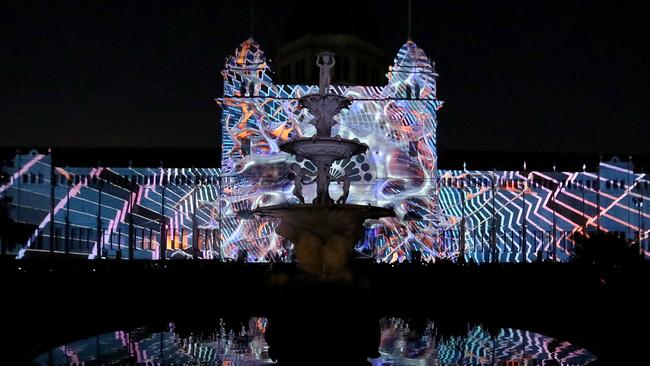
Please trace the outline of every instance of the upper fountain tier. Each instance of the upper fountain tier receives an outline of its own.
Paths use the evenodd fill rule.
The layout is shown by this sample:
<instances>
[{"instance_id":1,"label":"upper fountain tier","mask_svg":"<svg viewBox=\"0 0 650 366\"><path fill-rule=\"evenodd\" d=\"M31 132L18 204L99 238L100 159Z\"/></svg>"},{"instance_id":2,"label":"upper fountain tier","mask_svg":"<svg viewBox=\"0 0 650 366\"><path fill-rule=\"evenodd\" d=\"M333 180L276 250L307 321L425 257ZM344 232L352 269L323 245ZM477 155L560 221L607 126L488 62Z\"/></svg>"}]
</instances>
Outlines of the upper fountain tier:
<instances>
[{"instance_id":1,"label":"upper fountain tier","mask_svg":"<svg viewBox=\"0 0 650 366\"><path fill-rule=\"evenodd\" d=\"M333 117L343 109L348 108L352 102L349 98L333 94L323 94L319 93L306 95L299 100L300 105L308 109L315 118L309 122L316 127L316 134L310 137L294 139L279 146L281 150L290 154L313 161L318 165L318 163L331 164L337 160L348 158L352 156L365 153L368 148L366 144L360 142L356 139L352 140L346 139L339 137L331 137L331 132L332 128L337 122Z\"/></svg>"},{"instance_id":2,"label":"upper fountain tier","mask_svg":"<svg viewBox=\"0 0 650 366\"><path fill-rule=\"evenodd\" d=\"M332 127L338 123L333 117L343 109L348 109L353 100L343 96L334 94L323 94L322 92L317 94L309 94L299 99L300 106L307 108L315 118L309 122L317 128L316 136L321 137L330 137Z\"/></svg>"},{"instance_id":3,"label":"upper fountain tier","mask_svg":"<svg viewBox=\"0 0 650 366\"><path fill-rule=\"evenodd\" d=\"M333 199L329 195L329 186L333 178L329 172L330 168L334 161L349 158L366 152L369 146L360 142L356 139L352 140L341 138L340 136L332 137L332 127L338 123L333 117L342 110L349 107L353 101L349 98L329 93L331 73L331 69L335 64L334 54L330 52L320 52L317 57L317 65L320 69L319 92L301 97L299 102L302 107L307 108L314 117L310 122L316 129L316 134L310 137L294 139L279 146L281 150L293 155L310 160L316 165L317 173L314 180L305 182L303 173L300 167L294 168L295 177L294 182L294 194L303 204L302 188L303 184L310 184L315 182L317 186L317 195L313 202L328 205L333 203ZM337 179L338 183L343 183L343 194L336 202L344 204L349 194L350 182L348 175Z\"/></svg>"},{"instance_id":4,"label":"upper fountain tier","mask_svg":"<svg viewBox=\"0 0 650 366\"><path fill-rule=\"evenodd\" d=\"M314 136L309 138L295 139L281 145L281 150L290 154L313 161L317 163L321 162L327 164L332 164L334 161L349 158L352 156L365 153L369 146L356 140L358 139L351 140L338 137L320 137Z\"/></svg>"},{"instance_id":5,"label":"upper fountain tier","mask_svg":"<svg viewBox=\"0 0 650 366\"><path fill-rule=\"evenodd\" d=\"M367 219L376 219L395 216L394 209L371 206L346 204L350 189L351 179L346 173L343 177L335 177L330 174L330 167L334 161L365 153L369 147L360 141L331 136L332 128L337 122L333 117L352 103L352 99L329 93L330 79L330 71L335 63L333 53L323 52L317 56L317 64L320 69L319 93L306 95L299 100L301 106L307 108L315 118L310 121L316 128L316 134L310 137L294 139L281 145L280 149L284 152L313 161L316 166L316 177L305 180L305 170L298 164L292 164L294 179L293 195L301 201L302 205L279 205L255 208L252 213L259 216L279 218L280 222L276 229L276 233L291 241L295 246L295 252L301 267L310 277L325 281L338 280L352 281L349 263L352 257L352 246L365 235L363 224ZM306 204L302 192L302 185L316 183L316 195L311 204ZM329 186L333 179L342 184L343 194L334 202L329 193Z\"/></svg>"},{"instance_id":6,"label":"upper fountain tier","mask_svg":"<svg viewBox=\"0 0 650 366\"><path fill-rule=\"evenodd\" d=\"M319 163L330 164L334 161L365 153L368 148L366 144L361 143L357 139L351 140L338 137L332 137L332 127L338 123L333 117L342 110L349 108L352 102L351 98L329 93L330 69L335 65L334 56L331 52L322 52L317 59L317 64L321 69L318 93L309 94L301 98L299 102L302 107L307 108L314 117L310 122L316 129L316 134L310 137L294 139L281 145L281 150L290 154Z\"/></svg>"}]
</instances>

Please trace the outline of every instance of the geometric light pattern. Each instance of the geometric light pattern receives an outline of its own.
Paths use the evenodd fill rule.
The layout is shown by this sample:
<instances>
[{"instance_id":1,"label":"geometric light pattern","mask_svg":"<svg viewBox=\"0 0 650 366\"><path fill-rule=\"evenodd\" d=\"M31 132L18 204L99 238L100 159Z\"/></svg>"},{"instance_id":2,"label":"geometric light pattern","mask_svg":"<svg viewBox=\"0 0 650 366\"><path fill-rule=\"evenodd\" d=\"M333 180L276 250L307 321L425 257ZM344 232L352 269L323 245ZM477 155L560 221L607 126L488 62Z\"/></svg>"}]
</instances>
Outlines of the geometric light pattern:
<instances>
[{"instance_id":1,"label":"geometric light pattern","mask_svg":"<svg viewBox=\"0 0 650 366\"><path fill-rule=\"evenodd\" d=\"M438 337L435 322L428 322L423 334L412 335L413 330L402 319L388 318L381 321L381 330L380 357L371 361L375 366L388 365L474 365L541 365L553 360L562 365L586 365L596 359L590 352L566 342L562 342L546 336L528 331L505 328L500 329L493 337L481 326L468 327L466 335L444 338Z\"/></svg>"},{"instance_id":2,"label":"geometric light pattern","mask_svg":"<svg viewBox=\"0 0 650 366\"><path fill-rule=\"evenodd\" d=\"M398 217L379 220L367 228L365 240L357 249L370 253L379 260L391 262L409 259L410 253L419 252L424 260L464 255L467 260L531 261L542 255L563 261L570 253L573 235L593 229L622 231L632 238L640 232L643 240L649 235L643 222L650 217L638 203L648 199L648 181L644 174L636 174L616 162L600 164L600 186L594 184L599 178L596 174L584 172L470 171L465 170L437 171L436 137L437 113L443 103L436 99L436 74L432 63L420 48L409 40L399 51L387 74L387 85L378 87L335 86L333 92L355 100L350 109L341 112L334 133L346 138L357 138L371 147L364 156L334 164L331 171L332 175L352 175L351 202L394 207ZM294 202L288 167L295 159L279 150L278 145L287 140L313 133L308 112L298 106L298 97L316 91L316 86L274 84L263 53L255 40L247 39L229 59L223 72L225 96L217 101L222 107L223 175L230 188L223 196L226 204L236 203L223 211L225 220L230 222L240 236L232 239L248 242L260 239L258 225L269 225L264 221L240 221L236 211L264 205ZM279 247L281 238L266 230L269 247ZM642 224L635 224L625 216L640 213ZM309 185L304 190L307 199L315 194ZM300 161L308 171L316 172L309 162ZM341 192L335 185L331 190L334 198Z\"/></svg>"},{"instance_id":3,"label":"geometric light pattern","mask_svg":"<svg viewBox=\"0 0 650 366\"><path fill-rule=\"evenodd\" d=\"M240 329L226 329L222 320L219 328L211 334L182 334L176 333L172 322L166 331L154 330L144 327L127 330L120 330L61 345L42 354L32 361L38 365L69 365L94 364L180 365L233 365L258 366L274 364L268 355L268 346L264 338L268 321L264 318L254 317L249 319L248 324Z\"/></svg>"},{"instance_id":4,"label":"geometric light pattern","mask_svg":"<svg viewBox=\"0 0 650 366\"><path fill-rule=\"evenodd\" d=\"M437 114L444 103L436 99L436 74L432 61L410 40L399 51L383 86L332 86L331 92L354 99L350 109L341 111L332 132L350 140L356 138L371 147L366 154L334 163L330 174L351 176L350 203L392 207L398 216L367 222L365 239L357 245L358 252L384 262L411 260L414 254L426 262L442 258L490 261L566 260L570 255L575 234L593 230L616 231L632 240L640 240L646 257L650 257L650 181L646 174L634 172L629 162L601 162L596 172L563 172L499 171L439 170L436 149ZM274 232L276 221L241 215L255 207L296 201L289 166L296 162L315 175L315 167L308 161L298 161L278 148L283 141L314 134L310 113L298 105L298 98L317 91L317 86L275 84L263 51L253 39L247 39L227 61L223 72L224 97L216 100L222 109L222 168L70 167L51 167L51 156L36 153L16 156L9 181L0 186L0 197L9 197L9 213L13 220L34 229L21 243L18 258L41 252L65 252L94 258L98 255L149 259L189 257L210 258L235 258L246 254L248 261L265 261L280 257L287 260L292 245ZM308 201L315 196L315 186L305 185L302 192ZM333 198L343 193L340 185L329 187Z\"/></svg>"}]
</instances>

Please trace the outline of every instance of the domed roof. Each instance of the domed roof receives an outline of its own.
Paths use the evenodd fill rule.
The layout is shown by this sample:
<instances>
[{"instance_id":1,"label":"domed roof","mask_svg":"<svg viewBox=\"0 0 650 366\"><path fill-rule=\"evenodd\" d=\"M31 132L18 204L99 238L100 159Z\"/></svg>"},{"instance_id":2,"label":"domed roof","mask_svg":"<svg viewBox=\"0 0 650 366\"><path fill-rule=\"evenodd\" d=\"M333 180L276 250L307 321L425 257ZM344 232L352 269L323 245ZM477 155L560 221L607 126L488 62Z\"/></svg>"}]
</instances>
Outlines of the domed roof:
<instances>
[{"instance_id":1,"label":"domed roof","mask_svg":"<svg viewBox=\"0 0 650 366\"><path fill-rule=\"evenodd\" d=\"M410 98L411 93L415 92L418 98L436 99L437 90L436 86L436 82L438 75L435 71L433 62L427 56L424 51L413 42L409 40L400 48L391 66L387 75L390 87L386 89L386 92L394 93L400 95ZM438 100L439 104L436 108L442 107L442 102Z\"/></svg>"},{"instance_id":2,"label":"domed roof","mask_svg":"<svg viewBox=\"0 0 650 366\"><path fill-rule=\"evenodd\" d=\"M401 47L394 61L393 68L407 68L412 69L415 71L435 73L434 63L429 59L425 52L412 41L409 40Z\"/></svg>"},{"instance_id":3,"label":"domed roof","mask_svg":"<svg viewBox=\"0 0 650 366\"><path fill-rule=\"evenodd\" d=\"M242 42L238 48L236 49L234 54L227 58L226 63L226 67L245 68L265 68L266 58L265 54L257 42L251 37Z\"/></svg>"},{"instance_id":4,"label":"domed roof","mask_svg":"<svg viewBox=\"0 0 650 366\"><path fill-rule=\"evenodd\" d=\"M290 13L283 38L283 42L289 42L307 34L318 35L351 34L378 46L382 45L380 30L373 14L372 3L365 1L331 0L324 2L300 1Z\"/></svg>"}]
</instances>

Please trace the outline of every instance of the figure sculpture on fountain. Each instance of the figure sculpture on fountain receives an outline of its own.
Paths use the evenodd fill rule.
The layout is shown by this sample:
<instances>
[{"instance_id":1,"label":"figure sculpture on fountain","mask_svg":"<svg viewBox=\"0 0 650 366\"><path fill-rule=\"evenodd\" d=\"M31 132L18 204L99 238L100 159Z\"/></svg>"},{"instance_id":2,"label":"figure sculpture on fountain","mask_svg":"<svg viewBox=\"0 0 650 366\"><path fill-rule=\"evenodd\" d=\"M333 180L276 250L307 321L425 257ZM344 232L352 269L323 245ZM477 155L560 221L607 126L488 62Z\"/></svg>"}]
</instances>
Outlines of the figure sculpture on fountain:
<instances>
[{"instance_id":1,"label":"figure sculpture on fountain","mask_svg":"<svg viewBox=\"0 0 650 366\"><path fill-rule=\"evenodd\" d=\"M331 181L331 177L329 171L331 163L324 162L320 161L322 162L317 162L317 175L316 179L317 187L317 194L313 201L314 204L332 204L333 202L329 195L329 185Z\"/></svg>"},{"instance_id":2,"label":"figure sculpture on fountain","mask_svg":"<svg viewBox=\"0 0 650 366\"><path fill-rule=\"evenodd\" d=\"M337 199L336 203L339 204L345 204L349 195L350 185L350 180L348 175L344 175L344 176L338 179L337 181L340 185L341 181L343 184L342 191L343 189L343 194Z\"/></svg>"},{"instance_id":3,"label":"figure sculpture on fountain","mask_svg":"<svg viewBox=\"0 0 650 366\"><path fill-rule=\"evenodd\" d=\"M281 220L275 232L295 244L295 251L300 267L305 275L312 280L325 281L352 281L352 272L349 265L352 257L354 244L364 236L364 220L396 215L392 209L367 205L346 204L350 191L351 179L347 174L334 176L330 173L330 169L335 162L365 153L369 146L356 139L347 139L340 136L332 137L332 127L338 123L333 117L353 102L350 98L329 92L331 68L335 65L334 54L330 52L323 52L318 55L317 64L320 69L319 93L304 95L299 101L301 106L307 108L314 117L310 123L316 127L316 134L312 136L298 137L280 145L280 150L297 157L309 160L316 168L315 177L305 179L305 173L299 163L291 164L290 169L295 175L293 193L301 203L293 205L288 204L256 208L253 213L259 216L273 217ZM305 199L302 192L303 186L316 183L316 195L311 204L305 204ZM334 202L329 193L329 185L334 181L342 185L342 195Z\"/></svg>"},{"instance_id":4,"label":"figure sculpture on fountain","mask_svg":"<svg viewBox=\"0 0 650 366\"><path fill-rule=\"evenodd\" d=\"M320 52L317 56L316 64L319 68L319 94L328 94L329 88L331 81L331 70L335 65L334 53L330 52Z\"/></svg>"},{"instance_id":5,"label":"figure sculpture on fountain","mask_svg":"<svg viewBox=\"0 0 650 366\"><path fill-rule=\"evenodd\" d=\"M300 203L305 203L304 197L302 193L302 188L303 184L304 174L300 165L296 163L293 163L290 168L294 174L294 186L293 195L299 199Z\"/></svg>"}]
</instances>

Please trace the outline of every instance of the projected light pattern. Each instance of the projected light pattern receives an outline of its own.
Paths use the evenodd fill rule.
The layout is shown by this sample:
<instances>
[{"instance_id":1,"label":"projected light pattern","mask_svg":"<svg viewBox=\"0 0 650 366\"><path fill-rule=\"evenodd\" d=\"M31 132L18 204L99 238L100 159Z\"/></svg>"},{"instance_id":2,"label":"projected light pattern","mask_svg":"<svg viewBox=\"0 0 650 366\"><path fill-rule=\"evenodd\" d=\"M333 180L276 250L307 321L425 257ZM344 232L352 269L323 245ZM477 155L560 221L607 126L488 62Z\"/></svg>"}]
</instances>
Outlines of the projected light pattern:
<instances>
[{"instance_id":1,"label":"projected light pattern","mask_svg":"<svg viewBox=\"0 0 650 366\"><path fill-rule=\"evenodd\" d=\"M454 250L458 254L462 243L467 257L482 261L489 259L492 241L501 261L534 261L538 256L556 255L561 261L570 254L573 236L595 230L618 231L632 239L640 239L647 257L648 225L649 215L643 212L643 202L649 199L649 179L643 174L636 174L617 161L599 164L600 176L589 172L521 172L441 171L440 204L443 213L455 223L457 237L449 239ZM464 234L463 240L459 237Z\"/></svg>"},{"instance_id":2,"label":"projected light pattern","mask_svg":"<svg viewBox=\"0 0 650 366\"><path fill-rule=\"evenodd\" d=\"M357 139L371 147L370 152L363 156L334 163L331 169L332 175L337 176L347 173L353 183L350 194L351 203L371 204L379 206L393 206L402 217L409 206L417 206L431 217L428 226L417 229L418 234L431 233L424 240L437 241L437 229L443 216L438 215L437 192L434 182L437 162L436 145L436 113L443 103L436 99L436 74L432 64L421 49L409 41L400 50L387 75L389 83L384 87L333 86L333 92L355 100L350 109L341 112L333 133L344 138ZM293 138L313 134L313 126L308 123L312 116L298 106L298 98L317 91L317 86L277 85L272 82L270 70L258 45L249 38L236 51L234 56L228 59L223 75L225 97L217 101L223 109L222 121L224 201L228 202L223 211L224 222L240 237L233 237L225 233L226 240L251 242L261 239L259 232L264 233L265 247L278 248L282 246L282 239L273 233L273 224L266 221L259 223L255 220L241 221L236 212L259 206L294 202L288 166L295 160L280 150L278 145ZM375 225L377 242L387 238L387 242L398 237L405 229L397 220L387 219ZM307 201L315 196L314 186L306 186L303 192ZM315 168L307 161L297 161L309 172L315 175ZM339 187L333 187L332 196L341 195ZM416 234L408 229L406 234Z\"/></svg>"},{"instance_id":3,"label":"projected light pattern","mask_svg":"<svg viewBox=\"0 0 650 366\"><path fill-rule=\"evenodd\" d=\"M100 254L104 257L128 257L128 243L130 238L140 247L134 253L134 259L160 259L161 241L166 249L165 257L190 256L194 232L199 237L197 250L200 258L213 258L221 255L219 243L221 239L213 230L218 226L219 176L217 169L200 168L182 169L100 167L92 168L54 168L54 176L51 170L51 156L33 153L19 157L15 161L35 161L20 177L10 182L4 189L11 198L10 213L14 220L34 227L33 232L22 245L17 257L22 258L29 252L48 252L51 246L59 253L64 251L64 242L69 238L68 249L69 254L86 256L91 259ZM163 222L166 229L165 238L160 238L161 226ZM53 192L55 205L51 207L50 196ZM51 179L52 175L55 182L52 192ZM54 212L53 221L50 216L50 210ZM193 228L193 218L198 224ZM197 181L205 183L196 185Z\"/></svg>"},{"instance_id":4,"label":"projected light pattern","mask_svg":"<svg viewBox=\"0 0 650 366\"><path fill-rule=\"evenodd\" d=\"M365 239L355 249L382 262L403 262L418 253L422 260L430 262L440 258L497 261L566 260L572 251L574 234L598 229L618 232L640 243L646 257L650 257L650 181L646 173L635 173L630 162L603 161L595 171L566 172L438 170L436 147L437 113L443 103L436 99L436 75L433 64L413 42L407 42L399 51L387 74L386 86L332 86L331 91L354 99L350 109L340 112L334 134L370 145L369 153L335 163L330 172L333 176L351 175L350 203L393 207L398 217L368 222ZM216 100L222 109L222 169L204 168L169 169L138 167L57 167L51 172L51 156L36 153L16 156L7 183L0 186L0 196L10 198L9 209L12 220L33 227L32 235L19 242L19 258L54 248L54 252L96 257L129 257L129 242L135 259L182 258L187 257L233 259L245 254L248 261L267 261L271 258L289 259L292 245L275 233L275 221L245 216L253 207L296 202L288 166L296 161L278 149L280 144L294 137L310 136L314 131L309 113L298 106L297 98L318 90L316 86L274 84L263 51L254 40L248 39L228 58L223 72L225 97ZM309 175L315 173L315 167L307 160L297 161ZM315 196L314 184L302 189L307 202ZM335 198L342 193L340 186L332 185L330 194ZM53 172L56 182L51 205L50 178ZM203 178L203 184L195 185L197 178Z\"/></svg>"},{"instance_id":5,"label":"projected light pattern","mask_svg":"<svg viewBox=\"0 0 650 366\"><path fill-rule=\"evenodd\" d=\"M219 328L211 334L179 334L172 322L165 331L155 331L144 327L107 333L56 347L36 358L33 363L41 365L122 364L155 365L165 364L172 365L208 365L257 366L274 364L268 355L268 346L264 338L268 321L264 318L250 318L249 323L239 329L227 329L222 321Z\"/></svg>"},{"instance_id":6,"label":"projected light pattern","mask_svg":"<svg viewBox=\"0 0 650 366\"><path fill-rule=\"evenodd\" d=\"M346 138L356 138L370 146L370 152L363 156L334 165L330 172L337 177L344 171L352 176L351 200L355 203L394 207L398 219L382 219L368 228L366 238L356 249L373 255L380 261L391 262L409 260L412 251L419 251L425 261L464 255L466 259L512 261L530 261L542 256L563 260L569 255L573 234L596 228L625 232L630 239L639 231L642 240L648 236L647 225L635 225L624 217L635 210L630 197L643 201L648 199L648 181L644 174L636 174L616 163L601 165L600 211L597 213L595 174L585 172L575 173L448 171L437 171L436 136L437 112L443 103L436 99L436 74L432 63L413 42L407 42L400 50L387 75L387 85L379 87L334 87L334 92L355 100L349 110L341 113L334 133ZM217 101L222 107L223 174L228 188L224 192L224 201L233 203L224 211L224 218L240 236L229 240L265 241L265 247L280 248L282 239L273 234L272 223L239 220L237 210L294 201L288 167L294 159L278 150L279 144L292 138L311 134L310 115L298 107L297 98L316 91L316 86L275 85L263 54L254 40L249 39L238 48L223 72L225 97ZM608 186L608 182L627 179L626 188ZM314 194L312 185L304 188L307 202ZM310 173L316 170L308 161L298 161ZM646 221L650 216L642 214L642 221Z\"/></svg>"},{"instance_id":7,"label":"projected light pattern","mask_svg":"<svg viewBox=\"0 0 650 366\"><path fill-rule=\"evenodd\" d=\"M239 329L228 329L221 319L218 329L207 333L190 329L178 330L173 322L165 330L155 330L144 327L107 333L58 346L36 357L33 363L40 365L103 364L151 364L256 366L274 364L268 354L269 346L265 340L268 320L261 317L251 317L248 322ZM466 331L451 337L442 335L434 322L428 322L421 335L410 329L407 322L398 318L385 318L380 320L379 358L368 360L375 366L389 365L400 366L419 364L456 365L516 364L524 361L528 364L542 364L553 359L563 365L583 366L597 360L590 352L574 345L532 332L507 328L499 329L493 336L482 326L467 327ZM345 363L344 359L336 359L334 363Z\"/></svg>"},{"instance_id":8,"label":"projected light pattern","mask_svg":"<svg viewBox=\"0 0 650 366\"><path fill-rule=\"evenodd\" d=\"M557 361L561 365L586 365L597 359L585 349L543 335L527 331L507 328L501 329L493 336L482 326L468 327L466 334L445 337L440 335L435 322L428 322L423 334L415 334L404 320L397 318L381 320L381 330L380 357L371 361L372 365L377 366L387 365L402 366L419 364L452 365L515 365L532 364L541 365L551 360Z\"/></svg>"}]
</instances>

